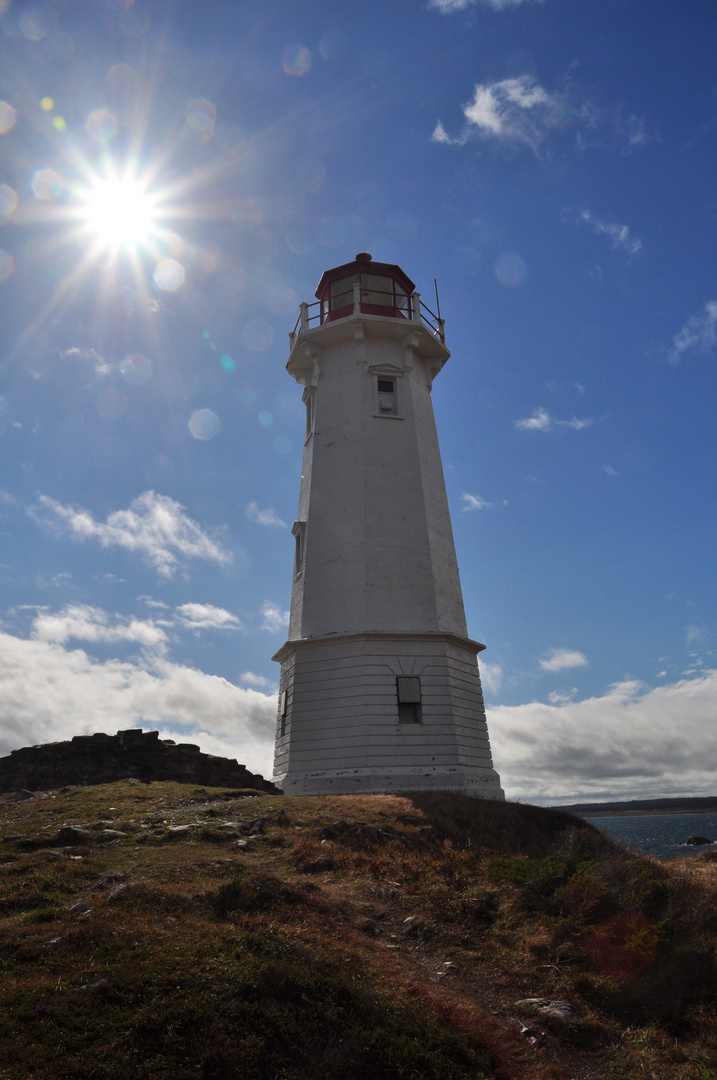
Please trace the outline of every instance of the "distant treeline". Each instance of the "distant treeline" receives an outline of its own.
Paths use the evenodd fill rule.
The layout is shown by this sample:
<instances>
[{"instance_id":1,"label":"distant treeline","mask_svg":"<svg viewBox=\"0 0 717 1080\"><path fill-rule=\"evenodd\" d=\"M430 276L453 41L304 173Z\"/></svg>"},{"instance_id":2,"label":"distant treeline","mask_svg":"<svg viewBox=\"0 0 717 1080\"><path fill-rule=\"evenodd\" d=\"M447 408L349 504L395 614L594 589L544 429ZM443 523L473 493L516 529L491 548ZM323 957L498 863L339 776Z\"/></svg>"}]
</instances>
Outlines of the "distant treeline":
<instances>
[{"instance_id":1,"label":"distant treeline","mask_svg":"<svg viewBox=\"0 0 717 1080\"><path fill-rule=\"evenodd\" d=\"M663 812L668 813L717 811L717 796L712 797L670 798L592 803L569 804L554 807L554 809L583 815L622 812Z\"/></svg>"}]
</instances>

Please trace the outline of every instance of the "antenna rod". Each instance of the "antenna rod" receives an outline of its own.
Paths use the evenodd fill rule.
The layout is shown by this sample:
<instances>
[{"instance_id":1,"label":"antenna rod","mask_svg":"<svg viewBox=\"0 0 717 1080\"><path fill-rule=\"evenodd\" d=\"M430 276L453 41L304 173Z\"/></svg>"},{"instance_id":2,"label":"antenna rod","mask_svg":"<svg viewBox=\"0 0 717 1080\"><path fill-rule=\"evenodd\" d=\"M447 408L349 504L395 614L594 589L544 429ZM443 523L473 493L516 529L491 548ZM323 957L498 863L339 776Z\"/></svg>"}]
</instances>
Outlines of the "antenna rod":
<instances>
[{"instance_id":1,"label":"antenna rod","mask_svg":"<svg viewBox=\"0 0 717 1080\"><path fill-rule=\"evenodd\" d=\"M440 305L438 293L437 284L436 278L434 278L434 285L436 300L437 312L437 316L440 320Z\"/></svg>"}]
</instances>

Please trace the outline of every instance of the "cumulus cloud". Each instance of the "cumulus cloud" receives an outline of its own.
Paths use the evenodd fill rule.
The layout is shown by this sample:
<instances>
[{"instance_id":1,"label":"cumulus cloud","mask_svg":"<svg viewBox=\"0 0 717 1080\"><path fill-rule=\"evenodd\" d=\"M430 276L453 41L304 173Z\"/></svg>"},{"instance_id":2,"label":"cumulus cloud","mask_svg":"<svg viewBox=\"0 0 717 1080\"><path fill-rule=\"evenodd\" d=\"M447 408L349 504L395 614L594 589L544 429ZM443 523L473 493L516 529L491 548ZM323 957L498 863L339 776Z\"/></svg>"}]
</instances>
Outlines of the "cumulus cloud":
<instances>
[{"instance_id":1,"label":"cumulus cloud","mask_svg":"<svg viewBox=\"0 0 717 1080\"><path fill-rule=\"evenodd\" d=\"M262 607L262 615L263 621L261 627L264 630L277 633L288 627L290 612L284 611L276 604L267 600Z\"/></svg>"},{"instance_id":2,"label":"cumulus cloud","mask_svg":"<svg viewBox=\"0 0 717 1080\"><path fill-rule=\"evenodd\" d=\"M465 492L462 496L463 504L463 511L469 511L478 509L480 510L492 508L493 503L485 500L480 497Z\"/></svg>"},{"instance_id":3,"label":"cumulus cloud","mask_svg":"<svg viewBox=\"0 0 717 1080\"><path fill-rule=\"evenodd\" d=\"M459 136L451 139L439 119L433 134L434 141L463 144L473 133L484 139L495 139L518 145L524 144L536 152L550 130L561 127L569 113L568 103L559 95L551 94L530 75L522 75L490 83L475 85L473 101L462 106L467 125Z\"/></svg>"},{"instance_id":4,"label":"cumulus cloud","mask_svg":"<svg viewBox=\"0 0 717 1080\"><path fill-rule=\"evenodd\" d=\"M283 528L287 527L285 522L278 516L272 508L260 509L256 502L250 502L246 508L246 516L252 521L264 526L271 526Z\"/></svg>"},{"instance_id":5,"label":"cumulus cloud","mask_svg":"<svg viewBox=\"0 0 717 1080\"><path fill-rule=\"evenodd\" d=\"M539 431L548 431L555 427L568 427L578 431L589 427L594 421L590 418L580 418L574 417L569 420L561 420L552 416L543 408L539 406L530 417L514 421L515 427L520 430Z\"/></svg>"},{"instance_id":6,"label":"cumulus cloud","mask_svg":"<svg viewBox=\"0 0 717 1080\"><path fill-rule=\"evenodd\" d=\"M59 640L22 639L0 631L0 756L22 746L64 739L97 731L111 733L126 727L160 728L164 736L180 740L190 738L205 750L233 757L265 776L271 775L276 709L275 697L248 687L239 687L226 680L170 661L155 652L145 653L141 659L131 661L109 660L102 662L92 659L82 649L67 650Z\"/></svg>"},{"instance_id":7,"label":"cumulus cloud","mask_svg":"<svg viewBox=\"0 0 717 1080\"><path fill-rule=\"evenodd\" d=\"M585 209L579 212L576 219L577 223L587 224L597 236L604 236L608 239L610 246L613 250L621 250L632 256L640 252L643 246L642 241L631 232L628 226L606 221L597 217L589 210Z\"/></svg>"},{"instance_id":8,"label":"cumulus cloud","mask_svg":"<svg viewBox=\"0 0 717 1080\"><path fill-rule=\"evenodd\" d=\"M134 617L110 616L103 610L87 605L68 605L56 613L40 610L33 621L32 637L38 641L63 644L72 639L98 643L116 643L120 642L135 643L147 648L163 648L167 640L165 632L151 620L141 620Z\"/></svg>"},{"instance_id":9,"label":"cumulus cloud","mask_svg":"<svg viewBox=\"0 0 717 1080\"><path fill-rule=\"evenodd\" d=\"M580 651L561 648L553 648L546 657L541 659L539 663L542 670L548 672L555 672L572 668L588 666L588 661L584 654Z\"/></svg>"},{"instance_id":10,"label":"cumulus cloud","mask_svg":"<svg viewBox=\"0 0 717 1080\"><path fill-rule=\"evenodd\" d=\"M251 686L261 687L266 688L275 685L272 681L266 677L247 670L239 676L240 681Z\"/></svg>"},{"instance_id":11,"label":"cumulus cloud","mask_svg":"<svg viewBox=\"0 0 717 1080\"><path fill-rule=\"evenodd\" d=\"M195 630L204 629L223 629L236 630L241 629L242 624L238 617L224 609L209 604L191 603L186 603L176 608L179 625Z\"/></svg>"},{"instance_id":12,"label":"cumulus cloud","mask_svg":"<svg viewBox=\"0 0 717 1080\"><path fill-rule=\"evenodd\" d=\"M696 677L653 689L635 680L614 685L602 696L559 704L532 703L518 706L497 706L487 710L494 760L509 798L553 802L712 794L717 766L717 745L709 718L717 715L717 671L709 670Z\"/></svg>"},{"instance_id":13,"label":"cumulus cloud","mask_svg":"<svg viewBox=\"0 0 717 1080\"><path fill-rule=\"evenodd\" d=\"M695 349L701 352L706 353L714 349L717 339L717 299L707 302L703 313L690 317L678 333L674 336L672 346L668 353L671 363L678 364L687 351Z\"/></svg>"},{"instance_id":14,"label":"cumulus cloud","mask_svg":"<svg viewBox=\"0 0 717 1080\"><path fill-rule=\"evenodd\" d=\"M542 0L430 0L428 5L429 9L436 9L443 14L449 14L455 12L464 10L472 6L485 6L497 11L519 6L523 3L530 2L542 2Z\"/></svg>"},{"instance_id":15,"label":"cumulus cloud","mask_svg":"<svg viewBox=\"0 0 717 1080\"><path fill-rule=\"evenodd\" d=\"M183 560L194 558L212 561L224 566L232 562L232 555L216 536L211 535L185 513L185 508L171 497L159 495L150 490L135 498L128 508L110 513L104 523L95 520L91 512L80 507L66 506L48 496L40 495L39 505L27 511L38 523L62 535L68 535L78 542L95 541L105 548L117 547L140 554L156 571L160 579L171 580L183 567Z\"/></svg>"}]
</instances>

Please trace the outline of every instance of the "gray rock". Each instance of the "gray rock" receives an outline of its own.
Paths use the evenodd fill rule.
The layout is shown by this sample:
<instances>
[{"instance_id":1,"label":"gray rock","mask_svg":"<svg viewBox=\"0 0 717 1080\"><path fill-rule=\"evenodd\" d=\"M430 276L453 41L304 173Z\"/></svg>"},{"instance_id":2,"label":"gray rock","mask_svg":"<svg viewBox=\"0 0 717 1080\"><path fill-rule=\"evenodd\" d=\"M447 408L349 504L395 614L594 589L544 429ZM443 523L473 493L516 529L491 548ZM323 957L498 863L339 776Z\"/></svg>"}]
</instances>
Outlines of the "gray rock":
<instances>
[{"instance_id":1,"label":"gray rock","mask_svg":"<svg viewBox=\"0 0 717 1080\"><path fill-rule=\"evenodd\" d=\"M558 1001L542 998L528 998L519 1000L516 1004L518 1006L528 1006L533 1008L541 1014L567 1020L573 1017L576 1008L568 1002Z\"/></svg>"},{"instance_id":2,"label":"gray rock","mask_svg":"<svg viewBox=\"0 0 717 1080\"><path fill-rule=\"evenodd\" d=\"M88 914L91 910L90 906L82 902L78 902L68 908L69 913L77 915L84 915Z\"/></svg>"},{"instance_id":3,"label":"gray rock","mask_svg":"<svg viewBox=\"0 0 717 1080\"><path fill-rule=\"evenodd\" d=\"M681 842L681 846L701 846L710 845L714 842L712 840L698 835L692 835Z\"/></svg>"}]
</instances>

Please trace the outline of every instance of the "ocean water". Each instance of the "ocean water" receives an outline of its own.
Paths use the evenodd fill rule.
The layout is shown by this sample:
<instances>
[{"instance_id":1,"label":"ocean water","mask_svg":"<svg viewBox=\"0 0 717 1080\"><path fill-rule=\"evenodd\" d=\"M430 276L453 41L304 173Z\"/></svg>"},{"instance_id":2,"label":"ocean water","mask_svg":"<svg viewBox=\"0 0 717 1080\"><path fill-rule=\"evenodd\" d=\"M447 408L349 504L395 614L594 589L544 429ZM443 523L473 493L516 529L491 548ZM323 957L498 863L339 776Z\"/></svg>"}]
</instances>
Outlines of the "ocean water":
<instances>
[{"instance_id":1,"label":"ocean water","mask_svg":"<svg viewBox=\"0 0 717 1080\"><path fill-rule=\"evenodd\" d=\"M717 811L701 813L680 813L631 816L599 817L586 817L592 824L633 851L665 860L696 854L717 846ZM713 843L708 846L684 846L683 841L690 836L699 836L710 839Z\"/></svg>"}]
</instances>

